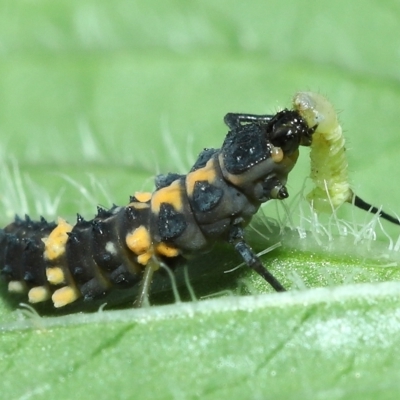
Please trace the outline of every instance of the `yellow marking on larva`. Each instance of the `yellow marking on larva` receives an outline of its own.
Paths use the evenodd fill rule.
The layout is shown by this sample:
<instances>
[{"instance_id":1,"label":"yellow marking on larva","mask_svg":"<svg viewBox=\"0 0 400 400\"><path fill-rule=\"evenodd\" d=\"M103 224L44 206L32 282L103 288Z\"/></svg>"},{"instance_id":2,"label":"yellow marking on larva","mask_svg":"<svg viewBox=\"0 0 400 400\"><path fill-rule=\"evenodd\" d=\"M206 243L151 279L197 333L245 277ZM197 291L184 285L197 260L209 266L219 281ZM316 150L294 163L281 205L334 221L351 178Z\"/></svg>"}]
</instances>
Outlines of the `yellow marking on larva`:
<instances>
[{"instance_id":1,"label":"yellow marking on larva","mask_svg":"<svg viewBox=\"0 0 400 400\"><path fill-rule=\"evenodd\" d=\"M189 173L186 177L186 189L188 196L192 196L196 182L202 181L206 181L211 184L213 183L216 177L215 165L214 164L214 159L210 159L205 166L195 171Z\"/></svg>"},{"instance_id":2,"label":"yellow marking on larva","mask_svg":"<svg viewBox=\"0 0 400 400\"><path fill-rule=\"evenodd\" d=\"M151 207L153 212L157 214L159 213L162 202L163 203L171 204L176 211L182 211L183 206L182 199L182 189L181 184L179 180L176 180L168 186L163 188L153 193L151 201Z\"/></svg>"},{"instance_id":3,"label":"yellow marking on larva","mask_svg":"<svg viewBox=\"0 0 400 400\"><path fill-rule=\"evenodd\" d=\"M52 267L46 269L46 274L47 280L50 284L54 285L58 285L62 284L66 282L65 276L63 270L59 267Z\"/></svg>"},{"instance_id":4,"label":"yellow marking on larva","mask_svg":"<svg viewBox=\"0 0 400 400\"><path fill-rule=\"evenodd\" d=\"M18 294L22 294L26 293L27 289L26 283L23 281L10 281L8 284L8 291L12 293Z\"/></svg>"},{"instance_id":5,"label":"yellow marking on larva","mask_svg":"<svg viewBox=\"0 0 400 400\"><path fill-rule=\"evenodd\" d=\"M151 245L151 237L149 232L142 224L132 232L127 234L126 239L126 243L128 247L131 251L137 255L140 255L144 253L148 252Z\"/></svg>"},{"instance_id":6,"label":"yellow marking on larva","mask_svg":"<svg viewBox=\"0 0 400 400\"><path fill-rule=\"evenodd\" d=\"M162 255L168 257L175 257L179 255L179 251L178 249L167 244L163 242L161 242L155 246L155 252L160 255Z\"/></svg>"},{"instance_id":7,"label":"yellow marking on larva","mask_svg":"<svg viewBox=\"0 0 400 400\"><path fill-rule=\"evenodd\" d=\"M28 294L28 298L30 303L37 303L41 302L46 301L51 298L51 293L48 287L46 286L38 286L30 289Z\"/></svg>"},{"instance_id":8,"label":"yellow marking on larva","mask_svg":"<svg viewBox=\"0 0 400 400\"><path fill-rule=\"evenodd\" d=\"M52 296L52 300L55 308L59 308L64 306L73 302L79 298L81 294L80 293L76 287L69 286L65 286L55 291Z\"/></svg>"},{"instance_id":9,"label":"yellow marking on larva","mask_svg":"<svg viewBox=\"0 0 400 400\"><path fill-rule=\"evenodd\" d=\"M68 239L67 231L69 233L72 229L72 225L68 224L64 219L60 218L58 220L58 225L53 230L47 238L41 238L45 245L44 257L48 260L54 260L64 254L65 250L65 245Z\"/></svg>"},{"instance_id":10,"label":"yellow marking on larva","mask_svg":"<svg viewBox=\"0 0 400 400\"><path fill-rule=\"evenodd\" d=\"M147 265L149 261L153 255L153 253L152 251L148 251L148 252L142 254L137 257L137 262L142 265Z\"/></svg>"},{"instance_id":11,"label":"yellow marking on larva","mask_svg":"<svg viewBox=\"0 0 400 400\"><path fill-rule=\"evenodd\" d=\"M280 163L283 159L284 158L284 154L281 148L279 147L272 146L271 151L271 156L272 160L276 163Z\"/></svg>"},{"instance_id":12,"label":"yellow marking on larva","mask_svg":"<svg viewBox=\"0 0 400 400\"><path fill-rule=\"evenodd\" d=\"M296 94L293 100L294 107L305 120L310 127L318 125L316 131L313 133L310 156L311 160L311 177L315 186L313 190L307 195L307 199L312 203L314 209L318 212L332 212L332 207L335 209L345 202L351 202L353 195L348 179L347 169L348 165L345 153L345 140L335 111L331 103L320 94L309 92L301 92Z\"/></svg>"},{"instance_id":13,"label":"yellow marking on larva","mask_svg":"<svg viewBox=\"0 0 400 400\"><path fill-rule=\"evenodd\" d=\"M143 203L147 202L151 200L152 194L151 192L135 192L134 196L138 201Z\"/></svg>"}]
</instances>

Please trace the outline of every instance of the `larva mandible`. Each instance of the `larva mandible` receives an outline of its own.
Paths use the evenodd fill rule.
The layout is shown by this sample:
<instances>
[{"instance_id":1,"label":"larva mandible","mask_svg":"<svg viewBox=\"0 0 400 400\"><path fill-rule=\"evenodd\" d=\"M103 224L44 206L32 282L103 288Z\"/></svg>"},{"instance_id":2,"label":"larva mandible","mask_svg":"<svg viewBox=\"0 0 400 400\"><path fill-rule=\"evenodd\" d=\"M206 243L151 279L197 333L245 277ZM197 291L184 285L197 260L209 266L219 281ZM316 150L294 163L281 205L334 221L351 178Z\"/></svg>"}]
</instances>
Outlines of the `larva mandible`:
<instances>
[{"instance_id":1,"label":"larva mandible","mask_svg":"<svg viewBox=\"0 0 400 400\"><path fill-rule=\"evenodd\" d=\"M316 133L325 131L325 125L331 130L329 105L320 95L299 93L295 98L293 110L285 109L274 115L227 114L224 119L229 131L220 149L204 149L187 175L170 173L156 176L154 193L135 193L127 206L114 206L108 210L98 207L97 215L88 222L78 214L76 224L72 225L60 218L57 223L49 223L42 218L38 223L27 217L23 220L19 218L0 231L0 271L8 282L8 291L16 293L26 293L30 303L51 301L56 308L66 307L80 299L88 301L105 297L115 290L140 286L136 306L147 302L153 274L163 264L172 267L187 257L208 251L216 241L228 241L248 266L259 274L277 291L285 291L284 287L266 268L244 239L243 231L262 203L272 199L283 199L289 197L285 185L290 172L296 164L300 146L310 146Z\"/></svg>"}]
</instances>

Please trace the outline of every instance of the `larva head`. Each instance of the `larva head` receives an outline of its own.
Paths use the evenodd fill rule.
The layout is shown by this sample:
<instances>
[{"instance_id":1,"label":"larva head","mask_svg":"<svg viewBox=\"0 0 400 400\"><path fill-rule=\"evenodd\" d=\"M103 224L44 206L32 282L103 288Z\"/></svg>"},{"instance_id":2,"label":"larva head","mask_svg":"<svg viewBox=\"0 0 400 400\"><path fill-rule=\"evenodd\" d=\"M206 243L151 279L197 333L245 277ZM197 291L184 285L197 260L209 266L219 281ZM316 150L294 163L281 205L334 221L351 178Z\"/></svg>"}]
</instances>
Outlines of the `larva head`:
<instances>
[{"instance_id":1,"label":"larva head","mask_svg":"<svg viewBox=\"0 0 400 400\"><path fill-rule=\"evenodd\" d=\"M306 122L310 128L315 127L316 132L332 132L338 124L337 115L331 103L324 97L318 93L310 92L298 92L293 99L293 104L294 108Z\"/></svg>"},{"instance_id":2,"label":"larva head","mask_svg":"<svg viewBox=\"0 0 400 400\"><path fill-rule=\"evenodd\" d=\"M297 151L300 145L309 146L312 141L312 136L314 129L310 127L305 119L296 111L288 110L286 109L276 114L269 122L267 126L267 140L272 143L276 147L281 148L285 156L292 154Z\"/></svg>"},{"instance_id":3,"label":"larva head","mask_svg":"<svg viewBox=\"0 0 400 400\"><path fill-rule=\"evenodd\" d=\"M310 145L313 131L297 111L283 110L270 119L260 118L246 124L237 126L229 132L220 150L219 161L225 179L243 191L248 197L260 202L264 202L271 198L280 199L289 197L285 186L289 172L293 169L298 157L300 145Z\"/></svg>"}]
</instances>

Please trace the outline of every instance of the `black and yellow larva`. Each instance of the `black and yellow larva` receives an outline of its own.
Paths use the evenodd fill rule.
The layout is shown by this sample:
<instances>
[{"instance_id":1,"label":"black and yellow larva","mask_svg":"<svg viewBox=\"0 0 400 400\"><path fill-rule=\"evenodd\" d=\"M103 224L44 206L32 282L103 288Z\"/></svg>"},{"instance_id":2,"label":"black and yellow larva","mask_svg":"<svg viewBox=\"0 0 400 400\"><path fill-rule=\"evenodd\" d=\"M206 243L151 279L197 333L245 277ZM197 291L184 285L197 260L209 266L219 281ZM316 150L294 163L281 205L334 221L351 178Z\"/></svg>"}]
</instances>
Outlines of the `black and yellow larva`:
<instances>
[{"instance_id":1,"label":"black and yellow larva","mask_svg":"<svg viewBox=\"0 0 400 400\"><path fill-rule=\"evenodd\" d=\"M262 203L272 199L283 199L289 197L285 186L289 173L295 165L299 154L299 146L310 146L319 126L295 101L293 110L286 109L274 115L228 114L223 119L230 129L220 149L204 149L187 175L170 173L156 176L154 193L137 193L131 197L128 205L122 207L114 206L108 210L99 207L97 215L91 221L85 221L78 213L76 225L71 225L61 218L55 223L49 223L43 219L37 222L16 217L15 221L0 231L0 264L1 272L8 282L8 291L16 293L27 293L29 303L41 303L51 299L55 308L63 307L81 299L89 301L106 296L115 289L127 289L140 286L136 305L140 306L147 301L153 273L163 264L173 267L178 261L210 250L216 241L229 242L242 258L246 265L257 272L277 291L285 290L278 280L268 271L244 239L243 231Z\"/></svg>"}]
</instances>

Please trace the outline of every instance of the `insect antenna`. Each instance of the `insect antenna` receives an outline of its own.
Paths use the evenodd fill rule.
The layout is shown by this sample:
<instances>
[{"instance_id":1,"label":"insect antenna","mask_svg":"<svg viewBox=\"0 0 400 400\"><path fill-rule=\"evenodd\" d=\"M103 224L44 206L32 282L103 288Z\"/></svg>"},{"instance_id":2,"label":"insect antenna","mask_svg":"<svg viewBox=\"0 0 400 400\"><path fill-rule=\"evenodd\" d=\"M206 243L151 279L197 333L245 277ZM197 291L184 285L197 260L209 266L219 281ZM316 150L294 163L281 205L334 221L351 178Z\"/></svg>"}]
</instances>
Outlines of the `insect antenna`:
<instances>
[{"instance_id":1,"label":"insect antenna","mask_svg":"<svg viewBox=\"0 0 400 400\"><path fill-rule=\"evenodd\" d=\"M399 219L392 216L372 205L366 202L356 195L354 195L354 197L353 204L357 207L368 212L374 213L379 215L382 218L397 225L400 225L400 223Z\"/></svg>"}]
</instances>

